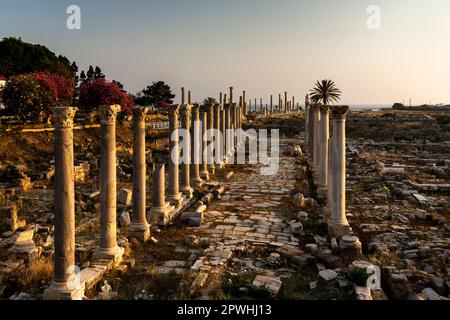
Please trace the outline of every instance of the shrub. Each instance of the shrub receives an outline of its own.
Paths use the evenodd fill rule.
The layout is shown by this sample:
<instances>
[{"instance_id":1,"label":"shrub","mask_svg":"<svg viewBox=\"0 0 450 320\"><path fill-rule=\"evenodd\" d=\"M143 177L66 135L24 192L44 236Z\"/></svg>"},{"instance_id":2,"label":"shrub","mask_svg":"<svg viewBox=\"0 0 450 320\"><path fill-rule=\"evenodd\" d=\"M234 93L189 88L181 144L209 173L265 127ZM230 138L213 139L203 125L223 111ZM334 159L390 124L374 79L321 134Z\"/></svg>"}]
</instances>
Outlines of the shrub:
<instances>
[{"instance_id":1,"label":"shrub","mask_svg":"<svg viewBox=\"0 0 450 320\"><path fill-rule=\"evenodd\" d=\"M5 105L5 114L12 116L17 116L19 120L25 121L30 120L37 122L41 122L49 117L52 108L58 105L67 104L71 102L73 95L74 85L74 81L63 76L49 73L39 72L38 73L26 74L17 76L8 81L2 91L2 98Z\"/></svg>"},{"instance_id":2,"label":"shrub","mask_svg":"<svg viewBox=\"0 0 450 320\"><path fill-rule=\"evenodd\" d=\"M134 99L130 96L121 90L117 83L109 82L103 78L99 78L91 82L87 82L82 85L80 94L79 105L82 109L88 112L95 108L97 108L101 105L112 105L117 104L121 105L122 112L126 112L130 111L134 103Z\"/></svg>"}]
</instances>

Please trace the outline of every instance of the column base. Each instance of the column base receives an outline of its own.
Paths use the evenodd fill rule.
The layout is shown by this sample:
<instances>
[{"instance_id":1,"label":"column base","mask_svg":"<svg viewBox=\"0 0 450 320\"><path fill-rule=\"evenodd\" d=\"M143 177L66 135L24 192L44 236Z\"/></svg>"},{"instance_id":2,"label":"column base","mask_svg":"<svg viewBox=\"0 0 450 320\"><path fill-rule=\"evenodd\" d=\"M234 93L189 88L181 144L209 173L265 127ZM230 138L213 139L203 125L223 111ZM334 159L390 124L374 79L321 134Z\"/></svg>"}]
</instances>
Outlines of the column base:
<instances>
[{"instance_id":1,"label":"column base","mask_svg":"<svg viewBox=\"0 0 450 320\"><path fill-rule=\"evenodd\" d=\"M43 300L82 300L84 296L85 287L84 283L75 285L72 282L68 283L57 283L52 281L51 285L45 290L43 296Z\"/></svg>"},{"instance_id":2,"label":"column base","mask_svg":"<svg viewBox=\"0 0 450 320\"><path fill-rule=\"evenodd\" d=\"M182 191L182 195L183 195L189 199L193 198L193 189L190 187L186 188L184 188L180 191Z\"/></svg>"},{"instance_id":3,"label":"column base","mask_svg":"<svg viewBox=\"0 0 450 320\"><path fill-rule=\"evenodd\" d=\"M122 259L124 252L124 248L122 248L118 246L117 246L113 248L104 248L98 247L94 253L93 258L95 260L108 260L113 261L113 264L116 265L120 263Z\"/></svg>"},{"instance_id":4,"label":"column base","mask_svg":"<svg viewBox=\"0 0 450 320\"><path fill-rule=\"evenodd\" d=\"M153 207L150 211L149 216L150 214L150 218L149 220L154 224L158 225L163 224L163 225L167 224L170 220L169 213L175 208L169 203L165 203L167 204L163 207Z\"/></svg>"},{"instance_id":5,"label":"column base","mask_svg":"<svg viewBox=\"0 0 450 320\"><path fill-rule=\"evenodd\" d=\"M324 208L323 209L323 218L324 222L328 224L331 219L332 215L332 211L331 210L328 206L328 205Z\"/></svg>"},{"instance_id":6,"label":"column base","mask_svg":"<svg viewBox=\"0 0 450 320\"><path fill-rule=\"evenodd\" d=\"M317 192L318 198L323 199L323 200L327 198L327 187L325 186L320 186L317 188Z\"/></svg>"},{"instance_id":7,"label":"column base","mask_svg":"<svg viewBox=\"0 0 450 320\"><path fill-rule=\"evenodd\" d=\"M336 237L337 239L341 239L342 237L350 235L352 231L350 225L346 224L342 224L330 222L328 226L328 233L330 237Z\"/></svg>"},{"instance_id":8,"label":"column base","mask_svg":"<svg viewBox=\"0 0 450 320\"><path fill-rule=\"evenodd\" d=\"M181 200L182 198L182 193L180 192L176 194L169 194L167 197L168 200L172 202L176 202Z\"/></svg>"},{"instance_id":9,"label":"column base","mask_svg":"<svg viewBox=\"0 0 450 320\"><path fill-rule=\"evenodd\" d=\"M146 242L150 237L150 229L148 224L146 223L132 223L128 228L129 237L138 239L139 241Z\"/></svg>"},{"instance_id":10,"label":"column base","mask_svg":"<svg viewBox=\"0 0 450 320\"><path fill-rule=\"evenodd\" d=\"M201 173L201 177L202 177L204 181L209 181L210 179L209 173L206 169L206 171L202 171Z\"/></svg>"}]
</instances>

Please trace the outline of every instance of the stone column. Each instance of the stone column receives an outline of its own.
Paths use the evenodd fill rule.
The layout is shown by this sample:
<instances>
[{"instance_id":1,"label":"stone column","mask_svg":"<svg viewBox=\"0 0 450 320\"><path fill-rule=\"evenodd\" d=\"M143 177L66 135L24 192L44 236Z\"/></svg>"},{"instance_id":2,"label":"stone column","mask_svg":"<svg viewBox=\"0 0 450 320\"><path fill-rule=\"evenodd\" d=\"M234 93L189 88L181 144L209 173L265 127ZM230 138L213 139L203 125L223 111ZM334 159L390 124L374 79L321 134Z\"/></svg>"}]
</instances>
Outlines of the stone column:
<instances>
[{"instance_id":1,"label":"stone column","mask_svg":"<svg viewBox=\"0 0 450 320\"><path fill-rule=\"evenodd\" d=\"M229 87L229 96L230 102L232 105L233 101L233 87Z\"/></svg>"},{"instance_id":2,"label":"stone column","mask_svg":"<svg viewBox=\"0 0 450 320\"><path fill-rule=\"evenodd\" d=\"M305 97L305 142L309 147L309 96L308 93Z\"/></svg>"},{"instance_id":3,"label":"stone column","mask_svg":"<svg viewBox=\"0 0 450 320\"><path fill-rule=\"evenodd\" d=\"M52 283L44 292L44 300L81 300L84 295L84 285L80 284L75 275L75 206L74 178L73 131L73 121L77 108L71 107L57 107L52 109L55 129L55 184L54 205L55 229L54 237L54 275Z\"/></svg>"},{"instance_id":4,"label":"stone column","mask_svg":"<svg viewBox=\"0 0 450 320\"><path fill-rule=\"evenodd\" d=\"M187 134L183 139L187 141L183 141L185 154L182 155L184 160L181 164L181 183L180 190L188 199L192 198L193 194L193 190L190 184L190 175L191 153L191 139L190 135L191 123L191 110L192 108L190 104L181 106L181 123L183 128Z\"/></svg>"},{"instance_id":5,"label":"stone column","mask_svg":"<svg viewBox=\"0 0 450 320\"><path fill-rule=\"evenodd\" d=\"M206 181L210 180L209 179L208 165L207 148L208 143L207 138L207 116L206 112L201 112L200 114L201 128L200 136L202 141L202 151L201 158L202 156L201 169L201 177Z\"/></svg>"},{"instance_id":6,"label":"stone column","mask_svg":"<svg viewBox=\"0 0 450 320\"><path fill-rule=\"evenodd\" d=\"M181 104L184 105L185 103L185 89L183 86L181 89Z\"/></svg>"},{"instance_id":7,"label":"stone column","mask_svg":"<svg viewBox=\"0 0 450 320\"><path fill-rule=\"evenodd\" d=\"M213 133L214 125L214 105L212 104L207 106L206 105L207 119L207 136L209 149L207 150L208 168L209 174L210 176L215 174L214 157L215 147L214 149L215 145L214 139L215 137Z\"/></svg>"},{"instance_id":8,"label":"stone column","mask_svg":"<svg viewBox=\"0 0 450 320\"><path fill-rule=\"evenodd\" d=\"M234 131L233 139L234 147L234 152L238 151L237 150L237 143L238 145L237 137L236 133L238 129L238 114L239 110L237 104L232 104L232 120Z\"/></svg>"},{"instance_id":9,"label":"stone column","mask_svg":"<svg viewBox=\"0 0 450 320\"><path fill-rule=\"evenodd\" d=\"M281 112L282 108L282 103L281 94L279 94L279 99L278 108L278 112Z\"/></svg>"},{"instance_id":10,"label":"stone column","mask_svg":"<svg viewBox=\"0 0 450 320\"><path fill-rule=\"evenodd\" d=\"M332 191L333 189L332 215L328 225L329 235L337 238L341 238L350 234L351 230L346 217L346 146L345 125L346 119L346 115L349 109L349 106L333 106L331 116L333 131L333 139L332 148L333 157L332 170L334 174L332 181L333 183Z\"/></svg>"},{"instance_id":11,"label":"stone column","mask_svg":"<svg viewBox=\"0 0 450 320\"><path fill-rule=\"evenodd\" d=\"M273 95L270 95L270 111L272 114L273 110Z\"/></svg>"},{"instance_id":12,"label":"stone column","mask_svg":"<svg viewBox=\"0 0 450 320\"><path fill-rule=\"evenodd\" d=\"M247 105L246 100L247 102L246 97L246 91L243 91L243 116L246 116L247 114Z\"/></svg>"},{"instance_id":13,"label":"stone column","mask_svg":"<svg viewBox=\"0 0 450 320\"><path fill-rule=\"evenodd\" d=\"M222 157L222 140L220 132L221 130L221 106L220 104L216 104L215 106L214 104L214 124L215 134L216 132L214 139L214 150L215 148L214 155L215 163L217 168L221 168L223 164Z\"/></svg>"},{"instance_id":14,"label":"stone column","mask_svg":"<svg viewBox=\"0 0 450 320\"><path fill-rule=\"evenodd\" d=\"M241 130L240 132L241 126L241 116L240 118L242 108L241 106L237 106L236 111L236 129L237 127L236 136L236 146L239 146L241 141L241 135L240 137Z\"/></svg>"},{"instance_id":15,"label":"stone column","mask_svg":"<svg viewBox=\"0 0 450 320\"><path fill-rule=\"evenodd\" d=\"M310 159L313 164L314 152L314 114L315 104L309 104L309 118L308 125L309 139L308 143L309 149Z\"/></svg>"},{"instance_id":16,"label":"stone column","mask_svg":"<svg viewBox=\"0 0 450 320\"><path fill-rule=\"evenodd\" d=\"M171 105L169 111L169 165L169 177L168 194L168 198L171 202L177 206L181 199L181 193L179 189L179 158L180 154L179 149L179 140L178 127L179 123L178 119L179 109L180 109L179 105Z\"/></svg>"},{"instance_id":17,"label":"stone column","mask_svg":"<svg viewBox=\"0 0 450 320\"><path fill-rule=\"evenodd\" d=\"M220 116L221 134L221 143L222 159L222 163L225 163L226 159L225 160L226 156L226 110L224 104L220 112Z\"/></svg>"},{"instance_id":18,"label":"stone column","mask_svg":"<svg viewBox=\"0 0 450 320\"><path fill-rule=\"evenodd\" d=\"M254 101L255 105L254 108L255 106L255 113L259 112L258 111L257 106L257 100L255 97Z\"/></svg>"},{"instance_id":19,"label":"stone column","mask_svg":"<svg viewBox=\"0 0 450 320\"><path fill-rule=\"evenodd\" d=\"M222 92L220 92L219 97L219 104L224 105L225 103L223 101L223 96Z\"/></svg>"},{"instance_id":20,"label":"stone column","mask_svg":"<svg viewBox=\"0 0 450 320\"><path fill-rule=\"evenodd\" d=\"M228 158L232 156L232 149L231 151L232 146L231 139L230 140L231 134L230 135L231 129L231 113L230 106L231 105L227 104L224 106L225 116L225 146L226 144L225 153L226 156L229 163Z\"/></svg>"},{"instance_id":21,"label":"stone column","mask_svg":"<svg viewBox=\"0 0 450 320\"><path fill-rule=\"evenodd\" d=\"M333 170L333 165L334 161L333 156L333 134L331 128L329 134L328 152L327 173L327 196L326 205L323 211L323 218L326 223L331 219L331 215L333 206L333 181L334 177Z\"/></svg>"},{"instance_id":22,"label":"stone column","mask_svg":"<svg viewBox=\"0 0 450 320\"><path fill-rule=\"evenodd\" d=\"M201 134L200 111L199 113L200 108L200 104L194 104L192 110L192 122L191 129L192 133L191 138L192 136L191 147L191 176L193 185L197 186L197 187L201 185L202 181L200 175L201 150L202 146Z\"/></svg>"},{"instance_id":23,"label":"stone column","mask_svg":"<svg viewBox=\"0 0 450 320\"><path fill-rule=\"evenodd\" d=\"M252 102L250 98L249 101L249 112L252 112Z\"/></svg>"},{"instance_id":24,"label":"stone column","mask_svg":"<svg viewBox=\"0 0 450 320\"><path fill-rule=\"evenodd\" d=\"M320 196L325 197L327 188L328 168L328 159L329 129L329 106L320 105L320 110L320 149L319 154L320 152L319 169L319 178L318 191Z\"/></svg>"},{"instance_id":25,"label":"stone column","mask_svg":"<svg viewBox=\"0 0 450 320\"><path fill-rule=\"evenodd\" d=\"M94 254L94 259L102 259L113 260L116 264L120 259L123 252L117 245L117 233L116 229L117 225L116 218L117 193L116 180L116 168L117 164L116 157L116 118L117 114L122 108L118 105L108 105L106 106L100 106L101 138L101 153L100 176L100 244Z\"/></svg>"},{"instance_id":26,"label":"stone column","mask_svg":"<svg viewBox=\"0 0 450 320\"><path fill-rule=\"evenodd\" d=\"M315 183L318 184L318 175L320 159L320 109L320 105L316 105L314 108L314 148L313 167Z\"/></svg>"},{"instance_id":27,"label":"stone column","mask_svg":"<svg viewBox=\"0 0 450 320\"><path fill-rule=\"evenodd\" d=\"M191 97L191 91L188 91L188 104L191 105L192 104Z\"/></svg>"},{"instance_id":28,"label":"stone column","mask_svg":"<svg viewBox=\"0 0 450 320\"><path fill-rule=\"evenodd\" d=\"M293 111L295 107L295 98L293 95L292 100L292 104L291 105Z\"/></svg>"},{"instance_id":29,"label":"stone column","mask_svg":"<svg viewBox=\"0 0 450 320\"><path fill-rule=\"evenodd\" d=\"M153 201L152 208L150 212L150 219L153 223L158 224L166 224L169 220L169 213L171 208L169 203L166 203L165 196L165 164L167 160L167 156L162 153L154 153L153 158L155 165L155 170L153 176Z\"/></svg>"},{"instance_id":30,"label":"stone column","mask_svg":"<svg viewBox=\"0 0 450 320\"><path fill-rule=\"evenodd\" d=\"M131 237L134 237L144 242L148 240L150 236L150 232L146 217L146 169L145 146L145 118L146 108L142 107L134 107L133 110L133 199L133 220L128 230Z\"/></svg>"},{"instance_id":31,"label":"stone column","mask_svg":"<svg viewBox=\"0 0 450 320\"><path fill-rule=\"evenodd\" d=\"M288 112L287 104L288 104L287 92L285 90L284 94L284 98L285 96L284 101L284 111L287 112Z\"/></svg>"}]
</instances>

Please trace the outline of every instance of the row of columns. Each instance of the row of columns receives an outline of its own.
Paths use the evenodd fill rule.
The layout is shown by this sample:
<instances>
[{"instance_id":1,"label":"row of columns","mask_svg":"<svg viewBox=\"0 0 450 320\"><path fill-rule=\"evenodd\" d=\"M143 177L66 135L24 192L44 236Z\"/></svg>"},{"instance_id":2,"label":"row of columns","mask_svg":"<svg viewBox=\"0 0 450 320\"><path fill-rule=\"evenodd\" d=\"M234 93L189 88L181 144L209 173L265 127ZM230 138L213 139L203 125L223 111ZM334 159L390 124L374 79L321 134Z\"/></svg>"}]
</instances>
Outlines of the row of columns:
<instances>
[{"instance_id":1,"label":"row of columns","mask_svg":"<svg viewBox=\"0 0 450 320\"><path fill-rule=\"evenodd\" d=\"M341 238L350 234L351 230L346 215L346 138L345 131L346 117L349 110L349 106L327 106L319 104L311 104L307 95L305 101L305 141L308 148L314 179L317 186L319 197L326 197L326 206L324 209L324 218L327 223L330 236Z\"/></svg>"}]
</instances>

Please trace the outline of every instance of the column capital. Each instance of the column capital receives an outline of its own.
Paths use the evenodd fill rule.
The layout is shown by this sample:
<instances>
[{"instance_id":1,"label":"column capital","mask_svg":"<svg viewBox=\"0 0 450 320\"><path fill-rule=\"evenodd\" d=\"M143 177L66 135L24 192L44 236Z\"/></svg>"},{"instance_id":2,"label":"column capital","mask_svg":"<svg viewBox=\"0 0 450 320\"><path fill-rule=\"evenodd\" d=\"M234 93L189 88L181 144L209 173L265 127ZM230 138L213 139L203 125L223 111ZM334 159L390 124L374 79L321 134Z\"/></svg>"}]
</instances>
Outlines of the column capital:
<instances>
[{"instance_id":1,"label":"column capital","mask_svg":"<svg viewBox=\"0 0 450 320\"><path fill-rule=\"evenodd\" d=\"M169 108L169 112L172 114L178 114L180 110L180 105L176 104L174 105L170 105Z\"/></svg>"},{"instance_id":2,"label":"column capital","mask_svg":"<svg viewBox=\"0 0 450 320\"><path fill-rule=\"evenodd\" d=\"M342 120L346 119L347 114L349 110L349 106L332 106L331 109L331 119Z\"/></svg>"},{"instance_id":3,"label":"column capital","mask_svg":"<svg viewBox=\"0 0 450 320\"><path fill-rule=\"evenodd\" d=\"M321 114L327 115L328 113L329 115L330 107L331 106L326 105L321 105L319 106Z\"/></svg>"},{"instance_id":4,"label":"column capital","mask_svg":"<svg viewBox=\"0 0 450 320\"><path fill-rule=\"evenodd\" d=\"M186 105L182 105L180 108L180 110L181 112L186 114L190 114L192 110L192 105L188 104L184 104Z\"/></svg>"},{"instance_id":5,"label":"column capital","mask_svg":"<svg viewBox=\"0 0 450 320\"><path fill-rule=\"evenodd\" d=\"M192 106L192 112L196 113L199 112L200 108L200 104L198 103L194 103Z\"/></svg>"},{"instance_id":6,"label":"column capital","mask_svg":"<svg viewBox=\"0 0 450 320\"><path fill-rule=\"evenodd\" d=\"M53 109L52 107L54 123L55 128L60 129L64 129L73 128L73 122L75 114L78 109L79 108L73 107L54 107Z\"/></svg>"},{"instance_id":7,"label":"column capital","mask_svg":"<svg viewBox=\"0 0 450 320\"><path fill-rule=\"evenodd\" d=\"M144 118L144 117L148 111L148 109L147 107L139 106L135 106L132 108L133 118L133 119L138 120L143 120Z\"/></svg>"},{"instance_id":8,"label":"column capital","mask_svg":"<svg viewBox=\"0 0 450 320\"><path fill-rule=\"evenodd\" d=\"M102 105L99 107L100 115L100 120L101 124L114 124L116 121L117 114L121 111L121 106L119 105Z\"/></svg>"}]
</instances>

